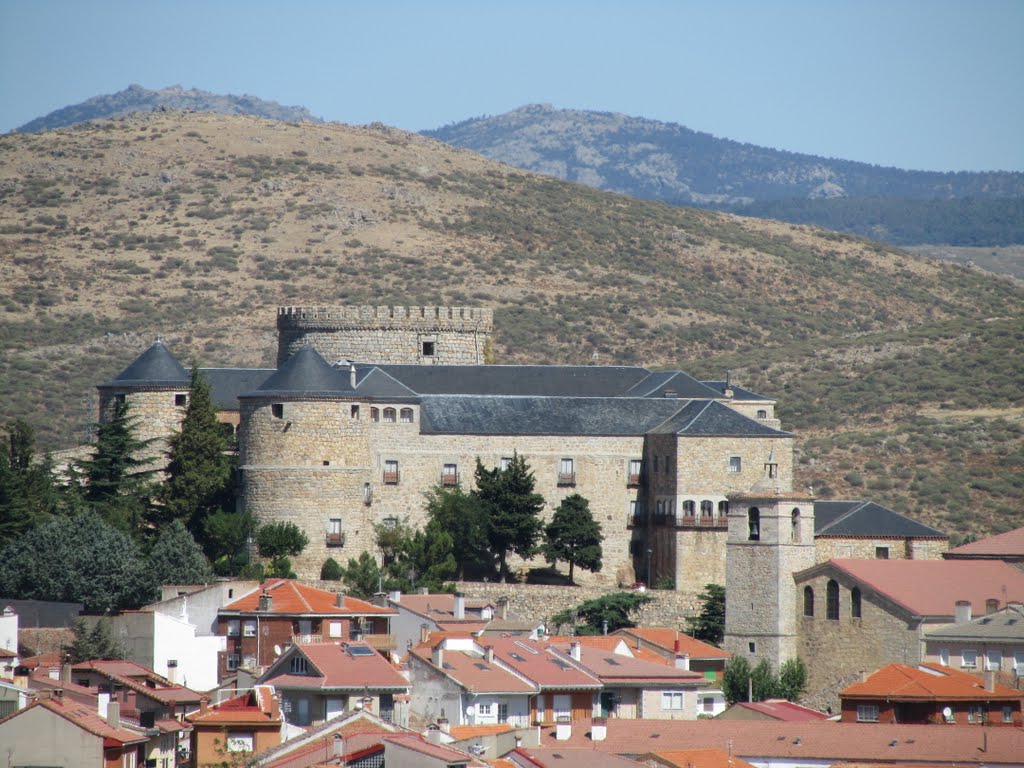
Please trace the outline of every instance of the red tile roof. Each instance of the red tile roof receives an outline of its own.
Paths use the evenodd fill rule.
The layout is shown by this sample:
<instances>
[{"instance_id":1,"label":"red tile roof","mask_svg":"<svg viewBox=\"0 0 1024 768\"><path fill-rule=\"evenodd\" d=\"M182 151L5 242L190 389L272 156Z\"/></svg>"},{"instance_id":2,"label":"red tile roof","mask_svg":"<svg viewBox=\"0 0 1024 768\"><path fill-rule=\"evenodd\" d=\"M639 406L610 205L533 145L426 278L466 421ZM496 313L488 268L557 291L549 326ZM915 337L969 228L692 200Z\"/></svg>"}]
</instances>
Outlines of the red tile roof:
<instances>
[{"instance_id":1,"label":"red tile roof","mask_svg":"<svg viewBox=\"0 0 1024 768\"><path fill-rule=\"evenodd\" d=\"M481 621L480 610L488 606L493 607L493 603L486 600L465 598L466 617L462 620L457 620L454 616L455 596L449 593L402 595L397 605L419 615L439 621L450 622L454 621Z\"/></svg>"},{"instance_id":2,"label":"red tile roof","mask_svg":"<svg viewBox=\"0 0 1024 768\"><path fill-rule=\"evenodd\" d=\"M544 690L592 689L601 687L600 680L547 645L544 641L533 641L526 638L488 638L480 644L493 647L495 657Z\"/></svg>"},{"instance_id":3,"label":"red tile roof","mask_svg":"<svg viewBox=\"0 0 1024 768\"><path fill-rule=\"evenodd\" d=\"M345 689L357 691L367 687L372 690L392 689L407 690L410 684L385 658L365 643L310 643L295 646L282 656L261 679L261 683L271 684L278 688ZM297 653L309 660L309 675L289 674L291 660ZM347 648L366 649L363 655L352 655Z\"/></svg>"},{"instance_id":4,"label":"red tile roof","mask_svg":"<svg viewBox=\"0 0 1024 768\"><path fill-rule=\"evenodd\" d=\"M441 672L469 691L476 693L537 693L537 688L496 664L487 662L481 655L473 655L463 651L444 649ZM433 665L431 648L421 645L411 650L411 654L417 658L419 662Z\"/></svg>"},{"instance_id":5,"label":"red tile roof","mask_svg":"<svg viewBox=\"0 0 1024 768\"><path fill-rule=\"evenodd\" d=\"M520 747L512 752L515 762L522 762L534 768L640 768L643 764L634 760L613 754L598 752L590 749L562 747L556 744L542 747Z\"/></svg>"},{"instance_id":6,"label":"red tile roof","mask_svg":"<svg viewBox=\"0 0 1024 768\"><path fill-rule=\"evenodd\" d=\"M1024 527L959 546L944 553L944 557L970 556L985 557L997 557L1001 556L1016 557L1024 557Z\"/></svg>"},{"instance_id":7,"label":"red tile roof","mask_svg":"<svg viewBox=\"0 0 1024 768\"><path fill-rule=\"evenodd\" d=\"M179 704L198 703L202 697L200 693L182 686L173 684L166 678L149 669L130 661L116 660L92 660L72 665L72 672L85 671L93 671L118 682L137 693L164 704L172 706Z\"/></svg>"},{"instance_id":8,"label":"red tile roof","mask_svg":"<svg viewBox=\"0 0 1024 768\"><path fill-rule=\"evenodd\" d=\"M582 635L574 637L564 636L546 636L545 641L567 647L574 640L579 642L585 647L590 647L610 651L615 651L622 646L626 647L629 655L641 660L665 665L674 666L674 662L659 654L646 648L638 648L630 642L631 638L624 636L614 634L606 636L592 636Z\"/></svg>"},{"instance_id":9,"label":"red tile roof","mask_svg":"<svg viewBox=\"0 0 1024 768\"><path fill-rule=\"evenodd\" d=\"M268 725L279 724L283 721L279 711L275 717L273 713L272 690L269 686L257 686L251 691L209 707L206 713L199 711L186 715L186 720L194 724L207 725Z\"/></svg>"},{"instance_id":10,"label":"red tile roof","mask_svg":"<svg viewBox=\"0 0 1024 768\"><path fill-rule=\"evenodd\" d=\"M597 743L590 740L590 721L573 722L570 739L560 742L555 740L553 727L542 730L542 747L576 747L620 754L640 755L656 750L680 750L732 743L732 754L757 763L763 758L779 758L791 763L818 761L839 762L933 763L939 765L976 765L983 748L985 766L1011 765L1020 766L1024 761L1024 729L1004 727L909 725L839 723L826 720L805 722L720 720L642 720L608 719L606 739Z\"/></svg>"},{"instance_id":11,"label":"red tile roof","mask_svg":"<svg viewBox=\"0 0 1024 768\"><path fill-rule=\"evenodd\" d=\"M943 700L1024 700L1024 691L995 683L993 691L987 691L981 678L941 665L926 663L916 668L894 662L882 668L862 682L851 685L840 693L840 698L872 699L883 698L902 701Z\"/></svg>"},{"instance_id":12,"label":"red tile roof","mask_svg":"<svg viewBox=\"0 0 1024 768\"><path fill-rule=\"evenodd\" d=\"M680 653L689 655L691 659L727 659L731 657L730 653L672 628L641 628L620 629L612 635L637 636L651 644L659 646L669 652L675 653L677 641Z\"/></svg>"},{"instance_id":13,"label":"red tile roof","mask_svg":"<svg viewBox=\"0 0 1024 768\"><path fill-rule=\"evenodd\" d=\"M1024 573L1008 564L997 560L981 560L835 559L795 574L798 582L835 568L918 616L953 617L955 601L970 600L975 615L984 615L987 600L993 598L1000 600L1000 608L1005 602L1024 600Z\"/></svg>"},{"instance_id":14,"label":"red tile roof","mask_svg":"<svg viewBox=\"0 0 1024 768\"><path fill-rule=\"evenodd\" d=\"M828 719L829 715L783 699L770 699L760 702L737 702L732 706L752 710L777 720L792 722L823 720Z\"/></svg>"},{"instance_id":15,"label":"red tile roof","mask_svg":"<svg viewBox=\"0 0 1024 768\"><path fill-rule=\"evenodd\" d=\"M281 615L350 616L375 615L393 615L398 612L349 596L344 597L344 608L337 605L337 593L311 587L289 579L278 579L268 581L260 588L227 605L222 611L245 613L256 613L259 607L260 594L270 594L272 598L269 613Z\"/></svg>"},{"instance_id":16,"label":"red tile roof","mask_svg":"<svg viewBox=\"0 0 1024 768\"><path fill-rule=\"evenodd\" d=\"M449 732L452 737L457 741L462 741L486 735L492 735L514 730L514 726L507 724L489 724L485 725L475 725L451 726Z\"/></svg>"},{"instance_id":17,"label":"red tile roof","mask_svg":"<svg viewBox=\"0 0 1024 768\"><path fill-rule=\"evenodd\" d=\"M265 751L261 758L265 768L295 768L299 765L306 766L316 764L320 755L327 757L333 754L335 733L344 737L344 754L349 755L364 750L380 742L383 735L401 730L398 726L383 721L373 714L356 709L328 721Z\"/></svg>"},{"instance_id":18,"label":"red tile roof","mask_svg":"<svg viewBox=\"0 0 1024 768\"><path fill-rule=\"evenodd\" d=\"M703 674L688 670L677 669L662 663L655 663L627 656L581 643L580 654L580 663L606 685L645 685L650 686L673 685L707 685L707 681ZM569 655L571 642L551 644L565 655Z\"/></svg>"},{"instance_id":19,"label":"red tile roof","mask_svg":"<svg viewBox=\"0 0 1024 768\"><path fill-rule=\"evenodd\" d=\"M448 764L461 762L472 763L478 762L471 755L448 746L431 744L418 734L412 733L395 733L384 737L381 741L402 747L439 760L445 760Z\"/></svg>"},{"instance_id":20,"label":"red tile roof","mask_svg":"<svg viewBox=\"0 0 1024 768\"><path fill-rule=\"evenodd\" d=\"M683 750L661 751L644 755L639 758L642 762L651 761L647 764L661 765L671 768L754 768L754 766L746 761L717 748L704 748Z\"/></svg>"},{"instance_id":21,"label":"red tile roof","mask_svg":"<svg viewBox=\"0 0 1024 768\"><path fill-rule=\"evenodd\" d=\"M148 742L148 737L143 733L122 728L114 728L93 709L73 701L56 697L49 697L37 701L15 712L0 722L11 720L36 707L41 707L70 722L89 733L108 742L115 742L114 746Z\"/></svg>"}]
</instances>

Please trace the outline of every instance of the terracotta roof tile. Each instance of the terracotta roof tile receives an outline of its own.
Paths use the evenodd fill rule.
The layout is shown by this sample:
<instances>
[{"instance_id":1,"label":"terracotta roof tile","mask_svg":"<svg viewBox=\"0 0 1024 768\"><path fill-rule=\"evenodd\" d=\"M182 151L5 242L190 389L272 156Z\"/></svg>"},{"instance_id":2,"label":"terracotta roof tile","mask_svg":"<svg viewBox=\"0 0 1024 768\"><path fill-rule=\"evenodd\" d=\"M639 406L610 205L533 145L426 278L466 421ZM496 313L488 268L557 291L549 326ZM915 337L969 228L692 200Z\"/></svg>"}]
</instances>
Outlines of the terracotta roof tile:
<instances>
[{"instance_id":1,"label":"terracotta roof tile","mask_svg":"<svg viewBox=\"0 0 1024 768\"><path fill-rule=\"evenodd\" d=\"M734 706L755 711L777 720L792 722L823 720L828 719L829 715L783 699L770 699L760 702L737 702Z\"/></svg>"},{"instance_id":2,"label":"terracotta roof tile","mask_svg":"<svg viewBox=\"0 0 1024 768\"><path fill-rule=\"evenodd\" d=\"M508 671L497 664L489 663L480 655L473 655L462 651L446 649L443 653L443 665L442 672L467 690L476 693L537 693L537 688ZM433 665L430 647L420 646L410 652L421 662Z\"/></svg>"},{"instance_id":3,"label":"terracotta roof tile","mask_svg":"<svg viewBox=\"0 0 1024 768\"><path fill-rule=\"evenodd\" d=\"M1024 573L1008 564L998 560L983 560L835 559L795 574L798 582L834 568L919 616L950 617L954 616L954 603L959 600L970 600L974 614L985 614L986 599L997 598L1000 602L1024 600Z\"/></svg>"},{"instance_id":4,"label":"terracotta roof tile","mask_svg":"<svg viewBox=\"0 0 1024 768\"><path fill-rule=\"evenodd\" d=\"M639 758L643 763L649 760L656 765L663 765L669 768L755 768L752 764L738 757L729 755L726 751L716 748L677 750L653 752Z\"/></svg>"},{"instance_id":5,"label":"terracotta roof tile","mask_svg":"<svg viewBox=\"0 0 1024 768\"><path fill-rule=\"evenodd\" d=\"M703 674L688 670L677 669L673 666L655 663L622 655L597 647L581 644L580 653L580 663L588 670L599 678L605 685L623 684L650 685L706 685L707 681ZM558 643L552 645L566 655L570 653L570 643Z\"/></svg>"},{"instance_id":6,"label":"terracotta roof tile","mask_svg":"<svg viewBox=\"0 0 1024 768\"><path fill-rule=\"evenodd\" d=\"M446 761L450 764L459 762L474 763L478 762L471 755L448 746L431 744L418 734L412 733L398 733L384 736L382 741L400 746L430 757Z\"/></svg>"},{"instance_id":7,"label":"terracotta roof tile","mask_svg":"<svg viewBox=\"0 0 1024 768\"><path fill-rule=\"evenodd\" d=\"M134 744L148 741L148 737L143 733L122 728L114 728L93 709L73 701L56 697L50 697L35 702L9 716L6 720L11 720L35 707L42 707L59 716L73 723L82 729L105 740L110 740L123 744Z\"/></svg>"},{"instance_id":8,"label":"terracotta roof tile","mask_svg":"<svg viewBox=\"0 0 1024 768\"><path fill-rule=\"evenodd\" d=\"M514 730L513 726L506 724L489 724L485 725L474 725L454 726L450 727L450 735L457 741L462 741L486 735L492 735Z\"/></svg>"},{"instance_id":9,"label":"terracotta roof tile","mask_svg":"<svg viewBox=\"0 0 1024 768\"><path fill-rule=\"evenodd\" d=\"M987 691L981 678L961 671L935 664L925 663L916 668L894 662L882 668L862 682L850 685L840 693L840 698L877 698L882 697L892 700L914 700L929 699L956 700L992 700L1007 699L1024 700L1024 692L996 683L993 691Z\"/></svg>"},{"instance_id":10,"label":"terracotta roof tile","mask_svg":"<svg viewBox=\"0 0 1024 768\"><path fill-rule=\"evenodd\" d=\"M610 651L614 651L621 646L625 646L630 656L641 660L665 665L674 666L674 662L657 653L646 648L638 648L630 642L630 638L614 634L606 636L589 636L583 635L574 637L564 636L546 636L545 641L567 647L574 640L578 641L585 647L590 647Z\"/></svg>"},{"instance_id":11,"label":"terracotta roof tile","mask_svg":"<svg viewBox=\"0 0 1024 768\"><path fill-rule=\"evenodd\" d=\"M727 659L731 657L730 653L672 628L639 628L620 629L613 635L636 636L673 654L678 640L680 652L687 655L692 659Z\"/></svg>"},{"instance_id":12,"label":"terracotta roof tile","mask_svg":"<svg viewBox=\"0 0 1024 768\"><path fill-rule=\"evenodd\" d=\"M968 556L993 557L1005 556L1014 557L1024 557L1024 527L992 536L954 548L943 555L947 557Z\"/></svg>"},{"instance_id":13,"label":"terracotta roof tile","mask_svg":"<svg viewBox=\"0 0 1024 768\"><path fill-rule=\"evenodd\" d=\"M543 641L532 641L525 638L488 638L481 644L493 647L495 657L524 677L538 685L543 689L584 689L600 687L601 683L596 677L552 649Z\"/></svg>"},{"instance_id":14,"label":"terracotta roof tile","mask_svg":"<svg viewBox=\"0 0 1024 768\"><path fill-rule=\"evenodd\" d=\"M519 747L513 753L517 760L525 762L524 758L529 761L528 765L538 768L640 768L643 764L632 759L614 754L597 752L591 749L563 746L558 744L539 747Z\"/></svg>"},{"instance_id":15,"label":"terracotta roof tile","mask_svg":"<svg viewBox=\"0 0 1024 768\"><path fill-rule=\"evenodd\" d=\"M454 619L455 596L449 593L402 595L397 605L422 616L428 617L438 621L462 621ZM465 598L466 615L464 621L481 621L480 610L486 607L493 607L493 603L487 600Z\"/></svg>"},{"instance_id":16,"label":"terracotta roof tile","mask_svg":"<svg viewBox=\"0 0 1024 768\"><path fill-rule=\"evenodd\" d=\"M116 660L92 660L75 664L71 667L73 671L91 670L118 682L138 693L158 702L169 705L198 703L201 697L200 693L182 686L173 684L166 678L149 669L130 661Z\"/></svg>"},{"instance_id":17,"label":"terracotta roof tile","mask_svg":"<svg viewBox=\"0 0 1024 768\"><path fill-rule=\"evenodd\" d=\"M278 688L295 687L360 690L366 687L376 690L385 689L408 690L409 683L382 655L364 643L310 643L295 646L278 660L261 679L261 683L271 684ZM307 658L312 668L309 675L289 674L290 661L297 653Z\"/></svg>"},{"instance_id":18,"label":"terracotta roof tile","mask_svg":"<svg viewBox=\"0 0 1024 768\"><path fill-rule=\"evenodd\" d=\"M398 612L346 595L344 607L337 607L337 593L311 587L289 579L268 580L260 589L255 590L227 605L223 610L242 613L253 613L258 610L260 595L265 593L271 595L272 599L269 613L285 615L330 615L335 616L358 615L393 615Z\"/></svg>"}]
</instances>

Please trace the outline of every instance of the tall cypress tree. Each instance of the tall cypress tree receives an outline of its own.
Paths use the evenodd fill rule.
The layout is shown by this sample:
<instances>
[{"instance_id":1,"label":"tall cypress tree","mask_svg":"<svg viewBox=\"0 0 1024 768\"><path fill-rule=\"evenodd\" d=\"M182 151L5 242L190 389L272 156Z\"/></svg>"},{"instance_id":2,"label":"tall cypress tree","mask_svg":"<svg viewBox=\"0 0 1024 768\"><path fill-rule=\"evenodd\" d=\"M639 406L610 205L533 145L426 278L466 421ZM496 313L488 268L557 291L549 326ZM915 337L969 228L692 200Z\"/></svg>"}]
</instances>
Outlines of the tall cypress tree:
<instances>
[{"instance_id":1,"label":"tall cypress tree","mask_svg":"<svg viewBox=\"0 0 1024 768\"><path fill-rule=\"evenodd\" d=\"M34 431L28 423L19 419L6 426L6 435L0 435L2 442L0 446L0 547L53 515L56 511L58 495L56 490L49 456L41 462L34 457Z\"/></svg>"},{"instance_id":2,"label":"tall cypress tree","mask_svg":"<svg viewBox=\"0 0 1024 768\"><path fill-rule=\"evenodd\" d=\"M221 425L217 420L209 385L201 373L197 365L193 364L190 385L190 395L180 432L171 437L167 473L160 500L162 505L151 517L151 522L157 527L171 520L180 520L196 538L202 541L205 533L204 523L209 516L229 506L233 488L232 483L233 461L227 453L229 446Z\"/></svg>"},{"instance_id":3,"label":"tall cypress tree","mask_svg":"<svg viewBox=\"0 0 1024 768\"><path fill-rule=\"evenodd\" d=\"M526 558L535 554L537 541L544 525L539 515L545 503L543 496L534 491L535 483L533 474L526 462L521 456L515 454L506 469L495 468L489 471L478 459L475 473L477 489L472 492L479 500L487 520L487 534L492 549L498 558L500 580L505 582L508 574L507 557L510 551Z\"/></svg>"}]
</instances>

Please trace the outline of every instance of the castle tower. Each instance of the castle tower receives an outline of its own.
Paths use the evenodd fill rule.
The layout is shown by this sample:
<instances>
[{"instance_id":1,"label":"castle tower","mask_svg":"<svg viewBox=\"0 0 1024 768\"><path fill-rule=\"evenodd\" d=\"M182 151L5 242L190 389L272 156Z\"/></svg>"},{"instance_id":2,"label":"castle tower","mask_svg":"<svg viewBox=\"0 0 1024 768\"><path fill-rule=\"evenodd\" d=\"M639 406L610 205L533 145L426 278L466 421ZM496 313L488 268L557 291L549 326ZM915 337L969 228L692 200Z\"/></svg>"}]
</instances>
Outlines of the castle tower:
<instances>
[{"instance_id":1,"label":"castle tower","mask_svg":"<svg viewBox=\"0 0 1024 768\"><path fill-rule=\"evenodd\" d=\"M157 460L153 463L163 467L166 463L164 457L168 447L167 438L179 430L188 402L190 374L169 351L161 340L157 341L111 381L97 387L99 394L99 422L109 420L115 402L126 401L130 407L130 415L136 421L135 436L141 440L153 440L148 452Z\"/></svg>"},{"instance_id":2,"label":"castle tower","mask_svg":"<svg viewBox=\"0 0 1024 768\"><path fill-rule=\"evenodd\" d=\"M493 315L491 309L438 306L428 307L340 306L336 307L281 307L278 311L278 367L308 342L330 363L342 360L373 363L475 365L484 363L493 327Z\"/></svg>"},{"instance_id":3,"label":"castle tower","mask_svg":"<svg viewBox=\"0 0 1024 768\"><path fill-rule=\"evenodd\" d=\"M728 534L726 549L726 623L723 647L731 653L747 657L753 665L765 657L777 670L782 663L798 655L798 625L796 590L792 574L815 565L814 522L813 500L807 495L780 489L777 465L772 454L765 465L765 477L748 492L729 495Z\"/></svg>"},{"instance_id":4,"label":"castle tower","mask_svg":"<svg viewBox=\"0 0 1024 768\"><path fill-rule=\"evenodd\" d=\"M292 569L302 578L318 578L322 564L329 556L342 563L362 551L375 551L369 503L372 497L372 477L368 433L369 407L357 391L354 368L333 368L308 344L297 352L254 392L240 396L239 462L242 508L260 522L293 522L305 531L310 541L303 553L292 561Z\"/></svg>"}]
</instances>

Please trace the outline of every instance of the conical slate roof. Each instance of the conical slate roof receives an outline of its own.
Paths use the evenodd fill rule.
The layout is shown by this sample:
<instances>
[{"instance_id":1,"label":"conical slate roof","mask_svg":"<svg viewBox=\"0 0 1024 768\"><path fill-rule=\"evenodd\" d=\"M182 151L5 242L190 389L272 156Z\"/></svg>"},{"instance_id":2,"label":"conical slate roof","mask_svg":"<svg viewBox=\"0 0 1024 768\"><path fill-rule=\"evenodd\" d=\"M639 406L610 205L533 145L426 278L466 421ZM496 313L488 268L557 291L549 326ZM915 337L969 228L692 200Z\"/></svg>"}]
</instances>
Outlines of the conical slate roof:
<instances>
[{"instance_id":1,"label":"conical slate roof","mask_svg":"<svg viewBox=\"0 0 1024 768\"><path fill-rule=\"evenodd\" d=\"M244 397L290 396L352 396L357 393L350 383L349 368L339 369L333 368L313 347L307 344L295 353L254 392L247 393Z\"/></svg>"},{"instance_id":2,"label":"conical slate roof","mask_svg":"<svg viewBox=\"0 0 1024 768\"><path fill-rule=\"evenodd\" d=\"M187 387L190 381L189 371L183 367L159 339L116 377L105 386L110 387L143 386L180 386Z\"/></svg>"}]
</instances>

